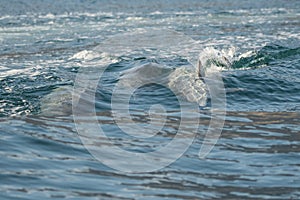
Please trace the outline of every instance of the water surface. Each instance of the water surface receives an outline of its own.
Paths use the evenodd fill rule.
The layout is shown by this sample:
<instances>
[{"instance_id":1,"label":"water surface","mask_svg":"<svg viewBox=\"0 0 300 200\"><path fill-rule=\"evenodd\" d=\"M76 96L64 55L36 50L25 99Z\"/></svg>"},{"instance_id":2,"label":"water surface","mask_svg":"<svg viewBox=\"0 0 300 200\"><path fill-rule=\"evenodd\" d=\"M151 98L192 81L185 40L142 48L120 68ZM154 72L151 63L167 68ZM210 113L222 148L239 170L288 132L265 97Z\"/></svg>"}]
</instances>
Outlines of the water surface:
<instances>
[{"instance_id":1,"label":"water surface","mask_svg":"<svg viewBox=\"0 0 300 200\"><path fill-rule=\"evenodd\" d=\"M52 198L87 199L300 199L300 164L299 160L300 144L299 132L300 86L300 46L299 1L207 1L131 1L103 1L0 1L0 118L0 178L0 199L48 199ZM144 29L149 28L166 28L183 33L199 42L199 48L212 47L221 51L233 47L237 48L231 67L221 70L227 94L227 115L221 138L206 159L200 160L198 155L210 118L210 101L199 107L201 116L199 130L194 142L184 155L166 168L149 173L127 174L112 169L100 163L84 148L77 134L70 110L70 95L65 95L73 85L75 77L80 67L85 67L86 62L94 62L93 70L97 70L98 55L94 48L113 35L131 31L136 28ZM168 122L165 128L152 141L140 140L133 140L124 135L115 124L110 105L112 91L121 74L141 64L156 63L176 69L190 64L185 58L170 53L155 57L146 50L143 55L130 54L118 57L106 70L100 82L96 95L96 104L97 116L102 127L112 137L118 137L116 143L121 147L130 151L147 152L167 143L175 136L178 123L176 116ZM149 85L138 89L131 100L132 112L137 123L147 123L148 117L147 112L153 103L162 102L168 111L174 113L179 112L178 101L169 89L156 85ZM48 107L48 114L42 113Z\"/></svg>"}]
</instances>

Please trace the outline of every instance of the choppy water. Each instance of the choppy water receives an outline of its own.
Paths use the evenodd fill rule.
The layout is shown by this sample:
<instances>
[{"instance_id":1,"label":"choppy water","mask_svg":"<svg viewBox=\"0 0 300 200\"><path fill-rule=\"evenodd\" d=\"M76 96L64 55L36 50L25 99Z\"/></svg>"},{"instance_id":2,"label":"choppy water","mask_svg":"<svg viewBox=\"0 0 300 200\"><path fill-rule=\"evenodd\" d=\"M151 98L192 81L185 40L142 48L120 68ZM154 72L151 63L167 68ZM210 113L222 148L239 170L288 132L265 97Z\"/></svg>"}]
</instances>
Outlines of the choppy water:
<instances>
[{"instance_id":1,"label":"choppy water","mask_svg":"<svg viewBox=\"0 0 300 200\"><path fill-rule=\"evenodd\" d=\"M1 199L38 199L42 198L99 199L284 199L300 199L300 140L299 136L300 84L300 1L203 1L131 1L104 1L0 1L0 144L0 195ZM109 37L137 29L144 30L150 27L173 30L185 34L199 42L199 50L209 47L222 51L234 47L236 52L231 60L232 64L221 69L226 92L227 116L222 134L213 150L206 159L200 160L198 156L205 132L209 124L211 103L209 99L200 106L200 129L194 142L183 156L167 167L154 172L133 174L125 173L111 169L94 159L84 147L77 134L71 113L71 97L69 93L80 67L88 67L92 70L97 70L99 58L104 56L95 50ZM167 122L166 127L150 142L140 139L132 139L122 135L116 126L110 105L113 88L120 79L127 84L132 78L126 79L126 72L134 72L137 77L147 77L149 71L135 70L142 65L152 63L165 66L160 74L170 78L169 74L175 70L189 65L188 60L175 54L163 54L159 57L153 56L154 50L118 56L104 73L96 92L96 109L99 122L120 147L132 151L147 152L166 144L175 136L178 123L176 116ZM135 122L142 124L149 123L148 111L152 104L161 103L169 113L178 113L178 99L166 88L152 84L138 89L130 100ZM190 94L189 90L181 95ZM195 85L195 91L199 91Z\"/></svg>"}]
</instances>

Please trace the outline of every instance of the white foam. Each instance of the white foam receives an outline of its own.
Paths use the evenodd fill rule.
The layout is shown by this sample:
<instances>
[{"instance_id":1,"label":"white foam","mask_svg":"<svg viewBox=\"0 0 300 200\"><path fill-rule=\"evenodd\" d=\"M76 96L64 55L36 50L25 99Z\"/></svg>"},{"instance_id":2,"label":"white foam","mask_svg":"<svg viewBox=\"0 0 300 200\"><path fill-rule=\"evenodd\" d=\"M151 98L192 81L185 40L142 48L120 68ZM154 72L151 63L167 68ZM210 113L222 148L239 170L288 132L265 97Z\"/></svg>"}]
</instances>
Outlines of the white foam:
<instances>
[{"instance_id":1,"label":"white foam","mask_svg":"<svg viewBox=\"0 0 300 200\"><path fill-rule=\"evenodd\" d=\"M230 47L229 49L223 50L218 50L212 47L207 47L200 53L199 58L199 60L201 64L201 67L196 70L201 70L197 72L200 73L202 77L205 77L208 73L212 73L223 70L228 69L233 61L236 49L235 47Z\"/></svg>"},{"instance_id":2,"label":"white foam","mask_svg":"<svg viewBox=\"0 0 300 200\"><path fill-rule=\"evenodd\" d=\"M95 51L94 51L85 50L81 51L75 54L70 58L68 59L71 60L76 59L89 61L90 60L107 56L106 54L100 53L95 52Z\"/></svg>"},{"instance_id":3,"label":"white foam","mask_svg":"<svg viewBox=\"0 0 300 200\"><path fill-rule=\"evenodd\" d=\"M127 17L126 20L129 21L141 21L145 19L143 17L139 17L129 16L131 17Z\"/></svg>"},{"instance_id":4,"label":"white foam","mask_svg":"<svg viewBox=\"0 0 300 200\"><path fill-rule=\"evenodd\" d=\"M253 50L249 51L248 51L239 55L237 58L237 60L240 60L241 58L245 58L253 56L256 54L255 51L251 51Z\"/></svg>"}]
</instances>

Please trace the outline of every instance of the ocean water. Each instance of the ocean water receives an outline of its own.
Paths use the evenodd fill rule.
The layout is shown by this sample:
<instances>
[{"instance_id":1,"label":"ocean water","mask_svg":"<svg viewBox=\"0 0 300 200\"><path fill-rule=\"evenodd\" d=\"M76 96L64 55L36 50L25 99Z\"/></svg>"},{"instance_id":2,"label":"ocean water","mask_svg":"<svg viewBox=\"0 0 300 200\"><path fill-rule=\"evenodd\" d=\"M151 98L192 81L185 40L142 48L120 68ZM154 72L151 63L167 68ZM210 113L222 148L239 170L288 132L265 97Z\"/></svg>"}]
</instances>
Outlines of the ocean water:
<instances>
[{"instance_id":1,"label":"ocean water","mask_svg":"<svg viewBox=\"0 0 300 200\"><path fill-rule=\"evenodd\" d=\"M0 199L296 199L300 198L300 34L300 1L257 1L220 0L214 1L179 0L131 1L47 1L34 0L26 1L0 1L0 159ZM133 159L124 154L114 157L107 140L102 139L92 146L106 149L106 162L100 162L85 144L81 131L91 132L95 120L114 144L130 155L148 154L164 147L173 140L179 141L179 145L170 154L180 151L180 145L191 142L179 157L163 167L151 165L157 170L134 173L120 171L111 166L121 165L133 170L144 163L129 162ZM210 74L209 62L216 67L211 70L221 75L226 95L221 110L226 111L225 121L220 137L210 153L203 159L199 159L199 152L204 143L207 131L214 118L214 94L206 88L206 74ZM80 122L72 109L72 96L81 71L89 73L88 79L97 83L93 91L86 90L80 103L94 101L95 117L86 112ZM183 112L182 105L192 108L183 127L185 136L176 138ZM120 109L128 107L131 118L113 113L113 102ZM166 49L145 48L138 51L131 50L132 46L140 46L139 41L145 44L154 44ZM155 29L153 38L134 36ZM198 77L197 63L199 56L203 66L202 77ZM134 138L125 133L127 127L141 137ZM135 88L130 95L127 104L120 100L127 95L131 87ZM148 133L149 128L158 134L150 138L139 133ZM117 86L121 88L119 96L114 96ZM134 35L133 42L128 40L127 33ZM103 49L122 54L109 55ZM123 49L124 44L131 45L129 49ZM186 44L193 40L193 48ZM105 67L100 78L98 72ZM157 159L164 160L164 154ZM165 121L161 121L162 116L166 116ZM144 158L146 164L150 161Z\"/></svg>"}]
</instances>

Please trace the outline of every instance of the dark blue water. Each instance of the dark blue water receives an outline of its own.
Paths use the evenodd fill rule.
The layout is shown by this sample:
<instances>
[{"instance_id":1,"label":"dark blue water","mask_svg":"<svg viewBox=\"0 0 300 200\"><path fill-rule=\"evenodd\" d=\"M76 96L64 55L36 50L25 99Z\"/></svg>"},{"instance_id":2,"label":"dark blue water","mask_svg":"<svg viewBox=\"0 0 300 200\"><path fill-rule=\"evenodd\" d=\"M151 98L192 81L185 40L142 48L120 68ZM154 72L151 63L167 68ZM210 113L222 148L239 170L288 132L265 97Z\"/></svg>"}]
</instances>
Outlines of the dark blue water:
<instances>
[{"instance_id":1,"label":"dark blue water","mask_svg":"<svg viewBox=\"0 0 300 200\"><path fill-rule=\"evenodd\" d=\"M300 199L300 127L300 33L300 1L295 1L191 1L83 1L37 1L0 1L0 155L0 199L7 199L147 199ZM75 126L72 114L72 98L70 94L76 77L81 68L97 72L104 55L97 50L106 39L118 34L149 28L157 28L177 31L199 42L199 52L206 47L212 47L219 51L235 48L235 54L231 60L231 64L220 69L226 92L226 119L222 134L212 152L204 159L199 159L198 154L211 118L211 100L209 94L206 104L199 106L200 125L194 142L181 157L168 166L148 173L127 173L118 171L103 164L93 157L83 145ZM175 96L170 89L159 85L151 84L138 88L130 98L130 110L133 121L142 127L150 123L149 110L153 104L160 103L166 109L168 116L166 124L155 138L137 139L124 134L117 125L111 109L111 99L114 88L124 73L141 65L149 63L156 63L166 67L159 75L172 72L177 69L190 64L186 58L176 54L159 52L153 48L140 52L133 52L112 58L113 62L108 66L98 84L95 96L95 108L98 122L116 144L124 150L139 153L151 152L167 144L175 137L180 119L179 101L181 97ZM149 75L139 71L136 77L127 80L136 80ZM190 128L197 124L192 121L186 128ZM178 88L184 94L185 84Z\"/></svg>"}]
</instances>

